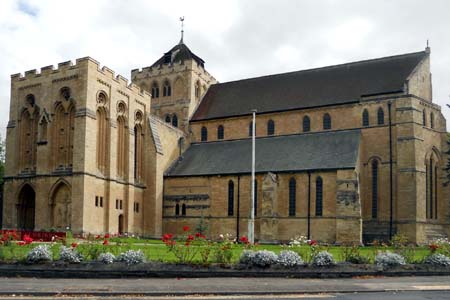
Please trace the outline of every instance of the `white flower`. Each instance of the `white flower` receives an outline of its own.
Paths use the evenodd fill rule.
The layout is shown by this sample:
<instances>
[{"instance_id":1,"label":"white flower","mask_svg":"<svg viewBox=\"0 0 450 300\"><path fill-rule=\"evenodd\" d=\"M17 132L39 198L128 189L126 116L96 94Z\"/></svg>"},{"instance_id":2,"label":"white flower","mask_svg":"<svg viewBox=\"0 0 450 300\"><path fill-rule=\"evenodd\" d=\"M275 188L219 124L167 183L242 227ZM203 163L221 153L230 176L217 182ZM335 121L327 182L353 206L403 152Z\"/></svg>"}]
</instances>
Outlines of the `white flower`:
<instances>
[{"instance_id":1,"label":"white flower","mask_svg":"<svg viewBox=\"0 0 450 300\"><path fill-rule=\"evenodd\" d=\"M278 256L277 263L285 267L293 267L301 265L305 264L304 263L302 259L296 252L287 250L285 250L280 252Z\"/></svg>"},{"instance_id":2,"label":"white flower","mask_svg":"<svg viewBox=\"0 0 450 300\"><path fill-rule=\"evenodd\" d=\"M79 253L73 248L62 246L60 250L60 259L63 261L71 263L79 263L83 260L83 256Z\"/></svg>"},{"instance_id":3,"label":"white flower","mask_svg":"<svg viewBox=\"0 0 450 300\"><path fill-rule=\"evenodd\" d=\"M380 252L376 255L375 260L375 264L376 264L383 267L384 268L396 266L400 265L404 265L406 263L404 257L396 253L392 253L392 252L387 251L385 252Z\"/></svg>"},{"instance_id":4,"label":"white flower","mask_svg":"<svg viewBox=\"0 0 450 300\"><path fill-rule=\"evenodd\" d=\"M121 253L116 259L116 261L120 262L124 262L128 265L143 263L145 260L145 258L143 252L140 250L134 251L136 250L129 250L124 253Z\"/></svg>"},{"instance_id":5,"label":"white flower","mask_svg":"<svg viewBox=\"0 0 450 300\"><path fill-rule=\"evenodd\" d=\"M450 266L450 258L442 254L435 253L433 254L428 256L424 261L425 264L430 264L436 266Z\"/></svg>"},{"instance_id":6,"label":"white flower","mask_svg":"<svg viewBox=\"0 0 450 300\"><path fill-rule=\"evenodd\" d=\"M329 252L325 251L321 251L314 256L312 260L312 265L321 267L322 266L330 266L335 265L335 262L333 256Z\"/></svg>"},{"instance_id":7,"label":"white flower","mask_svg":"<svg viewBox=\"0 0 450 300\"><path fill-rule=\"evenodd\" d=\"M31 250L27 255L27 259L26 259L28 263L36 263L44 261L51 261L52 259L52 254L48 246L49 245L39 245Z\"/></svg>"},{"instance_id":8,"label":"white flower","mask_svg":"<svg viewBox=\"0 0 450 300\"><path fill-rule=\"evenodd\" d=\"M98 258L97 260L104 263L105 264L111 264L115 261L116 257L111 253L107 252L108 253L101 253Z\"/></svg>"}]
</instances>

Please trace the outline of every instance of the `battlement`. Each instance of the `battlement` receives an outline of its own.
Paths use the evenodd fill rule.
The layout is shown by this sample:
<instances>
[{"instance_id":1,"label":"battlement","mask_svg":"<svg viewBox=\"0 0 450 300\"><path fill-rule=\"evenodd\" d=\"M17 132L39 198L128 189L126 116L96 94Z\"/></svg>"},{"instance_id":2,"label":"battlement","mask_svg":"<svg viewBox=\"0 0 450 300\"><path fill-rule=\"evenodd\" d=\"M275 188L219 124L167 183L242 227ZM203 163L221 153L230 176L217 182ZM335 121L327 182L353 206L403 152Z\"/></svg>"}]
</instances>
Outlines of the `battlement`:
<instances>
[{"instance_id":1,"label":"battlement","mask_svg":"<svg viewBox=\"0 0 450 300\"><path fill-rule=\"evenodd\" d=\"M19 73L11 75L11 79L13 82L30 80L38 77L47 76L57 76L58 74L68 70L87 70L88 68L95 69L99 72L102 76L112 80L118 84L118 86L128 89L131 91L144 97L152 97L147 91L141 92L140 86L139 88L135 83L130 83L128 79L119 74L115 75L115 72L106 66L100 67L100 63L96 60L90 57L77 58L74 64L71 60L58 63L57 68L52 65L45 66L38 70L36 69L25 71L23 75Z\"/></svg>"},{"instance_id":2,"label":"battlement","mask_svg":"<svg viewBox=\"0 0 450 300\"><path fill-rule=\"evenodd\" d=\"M175 72L187 70L189 69L189 65L184 62L179 62L177 63L160 65L157 67L148 66L141 69L138 68L131 70L131 75L132 79L143 76L147 75L154 76L162 75L171 73L175 71ZM192 60L192 67L194 68L196 67L200 69L209 77L214 78L213 76L202 67L201 67Z\"/></svg>"}]
</instances>

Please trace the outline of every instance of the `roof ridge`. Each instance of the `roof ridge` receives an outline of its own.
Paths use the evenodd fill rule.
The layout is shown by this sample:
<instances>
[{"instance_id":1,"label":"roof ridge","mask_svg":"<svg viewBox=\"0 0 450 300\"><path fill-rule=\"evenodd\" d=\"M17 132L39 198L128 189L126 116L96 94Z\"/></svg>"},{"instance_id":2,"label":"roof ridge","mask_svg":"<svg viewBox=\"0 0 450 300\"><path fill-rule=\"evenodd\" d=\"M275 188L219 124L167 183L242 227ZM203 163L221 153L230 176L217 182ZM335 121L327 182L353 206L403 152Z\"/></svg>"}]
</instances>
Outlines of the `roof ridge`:
<instances>
[{"instance_id":1,"label":"roof ridge","mask_svg":"<svg viewBox=\"0 0 450 300\"><path fill-rule=\"evenodd\" d=\"M392 55L383 57L362 60L351 62L333 65L308 69L293 71L286 72L274 74L265 75L240 79L224 82L214 84L211 86L216 86L229 84L238 82L256 80L266 78L281 76L291 74L312 72L322 70L330 69L347 66L365 63L378 61L382 60L386 60L421 54L429 54L425 51L417 51L419 52L414 52L396 55Z\"/></svg>"}]
</instances>

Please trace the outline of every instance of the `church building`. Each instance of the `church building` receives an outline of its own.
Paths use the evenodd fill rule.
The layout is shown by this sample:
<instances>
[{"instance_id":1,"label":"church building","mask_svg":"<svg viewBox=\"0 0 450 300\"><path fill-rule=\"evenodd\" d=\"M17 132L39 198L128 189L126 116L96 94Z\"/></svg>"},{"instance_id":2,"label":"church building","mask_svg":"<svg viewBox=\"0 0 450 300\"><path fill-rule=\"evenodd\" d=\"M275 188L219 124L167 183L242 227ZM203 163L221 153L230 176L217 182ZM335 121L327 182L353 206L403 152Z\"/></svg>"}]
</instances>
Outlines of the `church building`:
<instances>
[{"instance_id":1,"label":"church building","mask_svg":"<svg viewBox=\"0 0 450 300\"><path fill-rule=\"evenodd\" d=\"M42 230L70 230L77 234L125 233L158 238L164 233L182 234L182 227L202 228L212 240L225 233L235 236L247 235L251 206L252 110L256 110L256 175L254 184L255 202L255 238L262 242L286 241L298 235L329 243L357 243L388 238L396 233L405 234L412 242L423 243L433 238L449 236L450 189L445 184L446 122L439 106L432 102L432 79L430 71L430 50L319 68L219 83L205 68L205 61L193 53L182 40L147 68L131 70L131 82L89 57L66 62L11 76L10 116L7 129L3 221L3 229Z\"/></svg>"}]
</instances>

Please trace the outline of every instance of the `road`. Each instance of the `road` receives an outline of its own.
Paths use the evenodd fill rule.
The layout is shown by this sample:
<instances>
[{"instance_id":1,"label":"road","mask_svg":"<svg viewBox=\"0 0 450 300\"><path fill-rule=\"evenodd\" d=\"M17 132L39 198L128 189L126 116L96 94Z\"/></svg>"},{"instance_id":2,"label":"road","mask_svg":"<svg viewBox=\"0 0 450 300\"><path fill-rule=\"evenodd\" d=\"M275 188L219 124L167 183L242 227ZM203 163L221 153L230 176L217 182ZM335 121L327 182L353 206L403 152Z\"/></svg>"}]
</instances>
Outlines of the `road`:
<instances>
[{"instance_id":1,"label":"road","mask_svg":"<svg viewBox=\"0 0 450 300\"><path fill-rule=\"evenodd\" d=\"M218 278L160 279L156 278L144 279L48 279L26 278L0 278L0 299L101 299L105 300L120 299L200 299L204 300L239 299L329 299L343 300L364 299L390 299L399 300L446 299L450 300L450 277L401 277L397 278L380 277L376 278L332 279L301 279L279 278Z\"/></svg>"}]
</instances>

